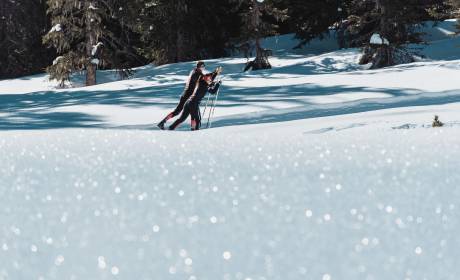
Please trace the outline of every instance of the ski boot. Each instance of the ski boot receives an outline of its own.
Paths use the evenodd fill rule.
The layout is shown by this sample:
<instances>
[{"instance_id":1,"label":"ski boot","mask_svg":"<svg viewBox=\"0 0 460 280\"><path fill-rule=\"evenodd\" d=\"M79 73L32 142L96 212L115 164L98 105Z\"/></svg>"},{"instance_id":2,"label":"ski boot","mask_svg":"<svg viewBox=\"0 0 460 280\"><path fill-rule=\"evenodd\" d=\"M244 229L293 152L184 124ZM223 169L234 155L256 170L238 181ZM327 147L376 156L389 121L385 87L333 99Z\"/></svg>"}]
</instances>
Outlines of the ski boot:
<instances>
[{"instance_id":1,"label":"ski boot","mask_svg":"<svg viewBox=\"0 0 460 280\"><path fill-rule=\"evenodd\" d=\"M161 130L165 130L165 123L166 122L162 121L161 122L157 124L157 128L158 126Z\"/></svg>"}]
</instances>

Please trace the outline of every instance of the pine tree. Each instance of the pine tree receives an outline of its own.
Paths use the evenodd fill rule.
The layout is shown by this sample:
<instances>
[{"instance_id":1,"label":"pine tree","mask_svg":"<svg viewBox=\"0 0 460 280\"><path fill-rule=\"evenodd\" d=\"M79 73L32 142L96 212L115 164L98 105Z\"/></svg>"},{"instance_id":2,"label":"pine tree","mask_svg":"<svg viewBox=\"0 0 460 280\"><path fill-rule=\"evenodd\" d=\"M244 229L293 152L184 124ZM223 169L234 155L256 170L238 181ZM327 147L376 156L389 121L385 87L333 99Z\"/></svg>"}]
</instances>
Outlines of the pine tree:
<instances>
[{"instance_id":1,"label":"pine tree","mask_svg":"<svg viewBox=\"0 0 460 280\"><path fill-rule=\"evenodd\" d=\"M43 0L1 0L0 5L0 78L9 78L41 72L48 63L51 58L51 52L41 45L41 35L45 33L49 26L48 20L46 16L46 6Z\"/></svg>"},{"instance_id":2,"label":"pine tree","mask_svg":"<svg viewBox=\"0 0 460 280\"><path fill-rule=\"evenodd\" d=\"M449 0L448 3L451 6L452 10L451 8L450 18L457 18L457 29L460 30L460 21L459 23L460 15L460 0Z\"/></svg>"},{"instance_id":3,"label":"pine tree","mask_svg":"<svg viewBox=\"0 0 460 280\"><path fill-rule=\"evenodd\" d=\"M367 0L363 1L357 0L348 1L349 5L349 23L345 28L349 39L353 41L350 45L357 45L364 44L364 53L360 62L362 64L372 63L371 68L379 68L413 61L413 55L404 48L408 43L418 43L422 42L421 35L416 29L416 25L427 20L435 20L439 18L441 13L447 13L449 8L443 0Z\"/></svg>"},{"instance_id":4,"label":"pine tree","mask_svg":"<svg viewBox=\"0 0 460 280\"><path fill-rule=\"evenodd\" d=\"M236 4L226 1L188 0L173 1L167 0L137 0L142 3L139 15L139 19L135 24L135 29L141 36L144 47L144 55L157 64L171 63L224 56L232 37L239 37L239 19L236 8Z\"/></svg>"},{"instance_id":5,"label":"pine tree","mask_svg":"<svg viewBox=\"0 0 460 280\"><path fill-rule=\"evenodd\" d=\"M300 0L287 0L288 6L288 13L289 17L288 21L300 42L296 48L300 48L309 42L314 38L324 38L328 33L331 26L340 21L342 9L341 2L337 0L312 0L308 1Z\"/></svg>"},{"instance_id":6,"label":"pine tree","mask_svg":"<svg viewBox=\"0 0 460 280\"><path fill-rule=\"evenodd\" d=\"M98 1L90 1L84 0L80 1L68 0L48 0L48 12L52 19L53 28L44 36L43 41L46 45L54 47L60 56L55 59L52 65L47 68L47 71L50 75L50 79L57 79L63 87L65 81L70 80L70 76L73 72L86 70L86 85L92 85L96 84L96 65L98 61L95 54L100 51L102 44L99 40L103 34L102 23L102 17L106 16L103 12L102 7L98 6Z\"/></svg>"},{"instance_id":7,"label":"pine tree","mask_svg":"<svg viewBox=\"0 0 460 280\"><path fill-rule=\"evenodd\" d=\"M136 35L129 28L129 23L135 13L137 6L127 1L113 0L48 0L48 12L51 17L53 28L43 37L43 42L47 45L55 48L60 56L55 59L52 65L47 68L50 78L60 81L61 86L70 79L70 75L75 72L86 70L86 85L88 86L96 84L96 68L115 68L126 74L130 73L129 66L145 62L135 49L130 46L130 41Z\"/></svg>"},{"instance_id":8,"label":"pine tree","mask_svg":"<svg viewBox=\"0 0 460 280\"><path fill-rule=\"evenodd\" d=\"M113 0L106 1L107 17L103 18L104 34L108 35L101 38L104 45L104 50L101 54L101 60L99 67L103 69L116 69L122 79L128 78L133 74L132 67L144 65L147 63L147 59L140 54L143 47L140 38L140 34L136 32L134 23L139 20L140 3L136 1Z\"/></svg>"},{"instance_id":9,"label":"pine tree","mask_svg":"<svg viewBox=\"0 0 460 280\"><path fill-rule=\"evenodd\" d=\"M240 41L245 42L254 41L255 45L256 55L255 59L247 64L245 70L252 69L252 70L269 69L271 68L268 58L270 51L262 48L261 41L264 37L277 34L278 25L266 19L266 17L273 17L278 23L287 19L287 11L278 9L276 4L282 1L272 0L231 0L238 4L241 10L242 25L241 30Z\"/></svg>"},{"instance_id":10,"label":"pine tree","mask_svg":"<svg viewBox=\"0 0 460 280\"><path fill-rule=\"evenodd\" d=\"M173 63L188 60L191 46L193 42L187 44L189 33L187 33L187 22L189 18L188 13L190 1L186 0L168 1L170 0L145 0L140 2L140 20L136 22L136 29L140 34L145 47L144 54L150 60L158 64Z\"/></svg>"},{"instance_id":11,"label":"pine tree","mask_svg":"<svg viewBox=\"0 0 460 280\"><path fill-rule=\"evenodd\" d=\"M340 48L363 47L367 45L371 36L377 28L378 24L378 18L375 12L375 0L341 0L339 5L340 13L340 20L338 24L337 35Z\"/></svg>"},{"instance_id":12,"label":"pine tree","mask_svg":"<svg viewBox=\"0 0 460 280\"><path fill-rule=\"evenodd\" d=\"M195 42L194 46L195 52L198 56L194 59L216 58L225 56L230 54L231 45L240 35L240 28L242 21L239 15L239 10L237 4L227 1L193 0L194 5L190 11L192 20L190 22L188 32L194 34L193 37Z\"/></svg>"}]
</instances>

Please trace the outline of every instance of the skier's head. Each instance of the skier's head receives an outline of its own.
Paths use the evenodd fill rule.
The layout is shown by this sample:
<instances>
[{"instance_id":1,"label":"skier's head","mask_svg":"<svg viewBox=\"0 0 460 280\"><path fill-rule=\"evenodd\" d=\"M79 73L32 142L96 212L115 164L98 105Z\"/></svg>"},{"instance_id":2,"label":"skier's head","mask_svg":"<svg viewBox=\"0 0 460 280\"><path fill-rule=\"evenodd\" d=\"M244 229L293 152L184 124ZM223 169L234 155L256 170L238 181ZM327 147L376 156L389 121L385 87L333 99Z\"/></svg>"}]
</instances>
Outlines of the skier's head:
<instances>
[{"instance_id":1,"label":"skier's head","mask_svg":"<svg viewBox=\"0 0 460 280\"><path fill-rule=\"evenodd\" d=\"M197 68L200 69L204 69L205 67L205 63L202 61L198 61L196 65Z\"/></svg>"}]
</instances>

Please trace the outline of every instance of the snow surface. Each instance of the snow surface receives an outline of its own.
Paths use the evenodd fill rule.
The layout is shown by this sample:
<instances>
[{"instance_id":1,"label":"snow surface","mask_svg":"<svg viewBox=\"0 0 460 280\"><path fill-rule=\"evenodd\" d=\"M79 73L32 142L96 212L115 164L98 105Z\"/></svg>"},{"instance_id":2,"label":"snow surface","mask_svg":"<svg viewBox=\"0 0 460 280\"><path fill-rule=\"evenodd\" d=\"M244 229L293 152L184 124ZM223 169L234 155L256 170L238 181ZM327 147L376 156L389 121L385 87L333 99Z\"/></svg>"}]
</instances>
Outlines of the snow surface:
<instances>
[{"instance_id":1,"label":"snow surface","mask_svg":"<svg viewBox=\"0 0 460 280\"><path fill-rule=\"evenodd\" d=\"M381 45L389 45L389 41L385 38L380 35L381 34L375 33L371 36L370 40L370 44Z\"/></svg>"},{"instance_id":2,"label":"snow surface","mask_svg":"<svg viewBox=\"0 0 460 280\"><path fill-rule=\"evenodd\" d=\"M60 56L56 57L53 61L53 65L54 65L58 64L60 60L64 58L63 56Z\"/></svg>"},{"instance_id":3,"label":"snow surface","mask_svg":"<svg viewBox=\"0 0 460 280\"><path fill-rule=\"evenodd\" d=\"M446 32L443 38L439 28L449 30L453 23L424 27L436 39L426 46L416 46L426 58L419 62L372 71L357 65L359 49L334 50L334 40L318 41L301 50L291 50L297 43L290 35L268 38L263 45L274 50L271 70L241 74L246 58L234 57L205 61L209 71L220 64L224 67L223 84L212 129L189 133L187 121L178 132L160 131L154 125L175 106L193 62L138 68L133 79L118 82L114 71L98 72L99 86L78 88L84 81L84 75L73 76L73 88L59 89L43 75L0 81L0 264L0 279L259 279L457 279L460 219L459 161L460 155L460 79L460 52L454 50L460 39ZM446 127L436 129L429 127L436 114Z\"/></svg>"},{"instance_id":4,"label":"snow surface","mask_svg":"<svg viewBox=\"0 0 460 280\"><path fill-rule=\"evenodd\" d=\"M61 24L56 24L56 26L55 24L49 32L50 33L56 32L60 32L62 29L62 28Z\"/></svg>"},{"instance_id":5,"label":"snow surface","mask_svg":"<svg viewBox=\"0 0 460 280\"><path fill-rule=\"evenodd\" d=\"M91 53L92 56L95 56L97 53L99 48L103 46L104 44L101 42L99 42L95 45L93 45Z\"/></svg>"}]
</instances>

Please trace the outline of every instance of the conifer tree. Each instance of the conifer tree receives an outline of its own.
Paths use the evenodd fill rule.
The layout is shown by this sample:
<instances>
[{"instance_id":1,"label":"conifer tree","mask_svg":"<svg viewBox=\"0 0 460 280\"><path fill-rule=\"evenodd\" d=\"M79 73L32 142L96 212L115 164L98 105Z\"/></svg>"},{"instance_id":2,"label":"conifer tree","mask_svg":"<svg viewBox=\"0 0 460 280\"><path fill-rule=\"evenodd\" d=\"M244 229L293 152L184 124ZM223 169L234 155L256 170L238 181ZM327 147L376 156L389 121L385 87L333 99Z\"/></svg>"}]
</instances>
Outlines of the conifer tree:
<instances>
[{"instance_id":1,"label":"conifer tree","mask_svg":"<svg viewBox=\"0 0 460 280\"><path fill-rule=\"evenodd\" d=\"M98 67L104 69L116 69L121 79L130 77L133 72L130 68L134 67L144 65L148 62L146 58L141 55L141 51L143 47L140 38L140 34L136 32L134 23L139 20L140 1L111 0L105 2L108 16L103 18L104 34L101 39L104 45L104 50L100 55L102 59Z\"/></svg>"},{"instance_id":2,"label":"conifer tree","mask_svg":"<svg viewBox=\"0 0 460 280\"><path fill-rule=\"evenodd\" d=\"M48 0L48 12L51 18L53 28L43 37L43 42L47 45L55 48L59 55L47 69L51 79L57 79L63 86L65 81L69 81L71 73L86 70L86 85L88 86L96 84L96 68L118 68L122 73L129 72L129 68L132 64L144 62L130 45L130 40L133 34L128 24L135 13L135 4L131 7L129 1L111 0Z\"/></svg>"},{"instance_id":3,"label":"conifer tree","mask_svg":"<svg viewBox=\"0 0 460 280\"><path fill-rule=\"evenodd\" d=\"M448 3L449 5L450 3L451 10L450 17L452 18L456 18L457 20L457 29L460 30L460 25L459 21L460 17L460 0L449 0Z\"/></svg>"},{"instance_id":4,"label":"conifer tree","mask_svg":"<svg viewBox=\"0 0 460 280\"><path fill-rule=\"evenodd\" d=\"M182 0L177 1L161 0L144 0L139 13L139 19L135 24L135 29L142 37L144 55L157 64L161 64L210 58L226 55L226 48L233 37L239 37L239 20L235 4L229 1Z\"/></svg>"},{"instance_id":5,"label":"conifer tree","mask_svg":"<svg viewBox=\"0 0 460 280\"><path fill-rule=\"evenodd\" d=\"M137 25L136 30L141 34L141 38L145 46L144 51L144 55L157 64L173 63L188 60L188 49L191 44L186 44L188 35L186 31L187 25L187 17L189 6L189 1L185 0L170 1L166 0L144 0L140 8L140 20L133 23Z\"/></svg>"},{"instance_id":6,"label":"conifer tree","mask_svg":"<svg viewBox=\"0 0 460 280\"><path fill-rule=\"evenodd\" d=\"M50 79L55 79L59 81L62 87L70 78L70 74L74 72L86 70L86 85L92 85L96 84L96 67L99 62L96 56L101 50L103 43L99 41L103 34L102 19L106 15L98 0L91 1L87 0L48 0L48 12L52 19L52 28L43 38L44 43L55 48L60 56L55 59L52 65L47 68L47 71L50 75Z\"/></svg>"},{"instance_id":7,"label":"conifer tree","mask_svg":"<svg viewBox=\"0 0 460 280\"><path fill-rule=\"evenodd\" d=\"M45 33L49 26L48 18L46 16L46 5L44 1L40 0L1 0L0 6L0 78L11 78L23 75L33 74L42 71L51 58L51 54L41 43L41 36Z\"/></svg>"},{"instance_id":8,"label":"conifer tree","mask_svg":"<svg viewBox=\"0 0 460 280\"><path fill-rule=\"evenodd\" d=\"M352 0L350 7L352 7L349 18L351 22L347 28L350 33L355 35L350 37L353 41L364 43L364 53L360 62L362 64L372 63L371 68L379 68L413 61L413 55L404 48L408 43L418 43L422 42L421 33L417 31L416 25L428 20L435 20L439 18L440 13L447 13L449 8L443 0L364 0L366 1Z\"/></svg>"},{"instance_id":9,"label":"conifer tree","mask_svg":"<svg viewBox=\"0 0 460 280\"><path fill-rule=\"evenodd\" d=\"M243 42L254 41L255 44L256 56L254 60L249 62L245 70L252 68L253 70L266 69L272 68L268 58L270 52L262 48L261 41L264 37L277 34L278 25L266 19L266 17L272 17L279 22L286 20L287 16L287 10L282 10L278 9L276 4L281 1L273 0L232 0L239 4L241 11L242 25L240 39Z\"/></svg>"},{"instance_id":10,"label":"conifer tree","mask_svg":"<svg viewBox=\"0 0 460 280\"><path fill-rule=\"evenodd\" d=\"M331 27L340 20L341 16L342 8L340 1L336 0L312 0L308 1L300 0L287 0L288 4L288 13L289 17L288 21L300 42L297 48L302 47L316 37L322 38L327 35L330 28Z\"/></svg>"}]
</instances>

